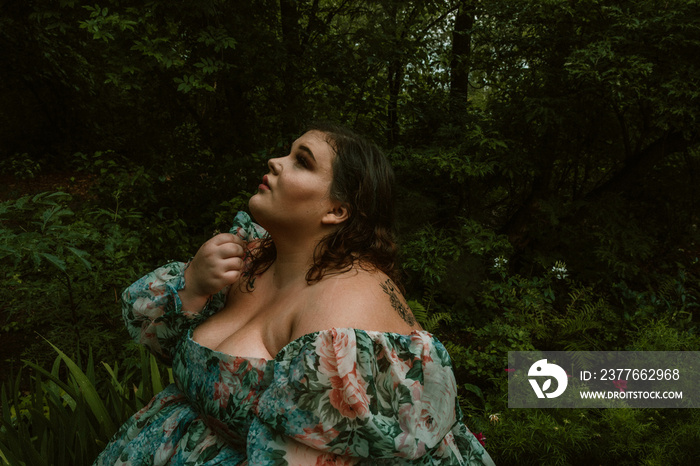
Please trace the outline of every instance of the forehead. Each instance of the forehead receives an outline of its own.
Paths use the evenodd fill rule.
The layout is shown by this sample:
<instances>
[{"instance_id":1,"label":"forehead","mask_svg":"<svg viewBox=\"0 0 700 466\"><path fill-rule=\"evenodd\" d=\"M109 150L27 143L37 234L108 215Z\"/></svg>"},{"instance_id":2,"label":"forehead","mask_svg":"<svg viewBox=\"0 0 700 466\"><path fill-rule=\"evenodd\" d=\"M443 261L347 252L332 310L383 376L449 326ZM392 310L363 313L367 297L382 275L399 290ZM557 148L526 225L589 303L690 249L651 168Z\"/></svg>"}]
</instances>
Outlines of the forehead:
<instances>
[{"instance_id":1,"label":"forehead","mask_svg":"<svg viewBox=\"0 0 700 466\"><path fill-rule=\"evenodd\" d=\"M330 162L334 155L334 151L329 141L328 135L318 130L312 130L305 133L293 142L293 147L311 152L317 162L321 162L321 159L326 159Z\"/></svg>"}]
</instances>

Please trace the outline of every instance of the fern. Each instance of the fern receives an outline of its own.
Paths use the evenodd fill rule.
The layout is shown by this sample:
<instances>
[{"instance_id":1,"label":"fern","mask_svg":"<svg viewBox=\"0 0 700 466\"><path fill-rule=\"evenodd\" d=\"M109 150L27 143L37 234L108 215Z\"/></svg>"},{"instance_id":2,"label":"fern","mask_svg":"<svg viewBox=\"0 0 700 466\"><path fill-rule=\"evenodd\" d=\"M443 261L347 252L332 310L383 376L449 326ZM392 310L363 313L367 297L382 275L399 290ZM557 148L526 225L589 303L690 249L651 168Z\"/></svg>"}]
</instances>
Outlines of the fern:
<instances>
[{"instance_id":1,"label":"fern","mask_svg":"<svg viewBox=\"0 0 700 466\"><path fill-rule=\"evenodd\" d=\"M431 332L435 332L439 327L442 322L448 323L452 320L452 316L446 312L431 313L428 309L419 302L414 300L409 300L408 303L416 319L424 330Z\"/></svg>"}]
</instances>

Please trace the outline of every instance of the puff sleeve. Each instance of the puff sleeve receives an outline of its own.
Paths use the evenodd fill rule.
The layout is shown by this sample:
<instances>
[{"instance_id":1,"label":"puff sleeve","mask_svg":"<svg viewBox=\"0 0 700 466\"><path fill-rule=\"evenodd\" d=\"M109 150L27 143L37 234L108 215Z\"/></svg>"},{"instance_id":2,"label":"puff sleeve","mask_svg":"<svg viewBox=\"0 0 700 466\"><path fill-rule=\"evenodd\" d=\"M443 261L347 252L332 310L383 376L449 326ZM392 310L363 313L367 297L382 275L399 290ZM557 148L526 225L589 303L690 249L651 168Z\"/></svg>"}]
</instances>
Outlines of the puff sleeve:
<instances>
[{"instance_id":1,"label":"puff sleeve","mask_svg":"<svg viewBox=\"0 0 700 466\"><path fill-rule=\"evenodd\" d=\"M280 352L275 360L272 383L259 400L257 416L248 434L248 453L251 464L272 464L281 459L289 460L285 455L298 443L319 452L318 461L334 464L361 464L368 461L372 464L436 464L492 465L490 457L460 420L456 384L449 357L443 345L426 332L418 331L405 335L349 329L331 329L306 336L292 342Z\"/></svg>"}]
</instances>

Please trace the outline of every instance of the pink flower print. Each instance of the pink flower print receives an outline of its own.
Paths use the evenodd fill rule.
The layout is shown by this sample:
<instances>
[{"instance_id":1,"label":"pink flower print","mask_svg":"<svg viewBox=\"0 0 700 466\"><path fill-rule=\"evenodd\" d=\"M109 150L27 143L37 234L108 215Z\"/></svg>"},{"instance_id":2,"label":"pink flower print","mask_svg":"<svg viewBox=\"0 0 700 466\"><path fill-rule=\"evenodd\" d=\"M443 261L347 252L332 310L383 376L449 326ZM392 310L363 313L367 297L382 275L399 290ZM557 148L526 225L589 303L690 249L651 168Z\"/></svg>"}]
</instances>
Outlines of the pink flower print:
<instances>
[{"instance_id":1,"label":"pink flower print","mask_svg":"<svg viewBox=\"0 0 700 466\"><path fill-rule=\"evenodd\" d=\"M316 461L315 466L350 466L356 463L352 458L343 457L330 453L324 453L317 457Z\"/></svg>"},{"instance_id":2,"label":"pink flower print","mask_svg":"<svg viewBox=\"0 0 700 466\"><path fill-rule=\"evenodd\" d=\"M392 368L392 372L396 375L393 376L397 379L394 385L394 390L398 385L398 381L406 379L406 375L412 367L412 360L404 360L398 356L395 348L392 348L390 352L388 352L385 347L383 353L387 358Z\"/></svg>"},{"instance_id":3,"label":"pink flower print","mask_svg":"<svg viewBox=\"0 0 700 466\"><path fill-rule=\"evenodd\" d=\"M400 407L399 420L402 430L395 440L395 446L397 450L397 456L413 459L419 458L425 454L426 448L425 443L416 437L416 424L409 424L416 421L416 410L411 404Z\"/></svg>"},{"instance_id":4,"label":"pink flower print","mask_svg":"<svg viewBox=\"0 0 700 466\"><path fill-rule=\"evenodd\" d=\"M413 400L420 400L424 389L423 385L420 381L416 380L405 379L404 384L408 388L410 393Z\"/></svg>"},{"instance_id":5,"label":"pink flower print","mask_svg":"<svg viewBox=\"0 0 700 466\"><path fill-rule=\"evenodd\" d=\"M339 332L333 328L332 333L333 336L332 341L337 367L338 374L342 377L351 372L355 373L356 349L356 343L354 331L347 331Z\"/></svg>"},{"instance_id":6,"label":"pink flower print","mask_svg":"<svg viewBox=\"0 0 700 466\"><path fill-rule=\"evenodd\" d=\"M367 417L369 413L369 400L365 389L366 382L358 378L354 370L350 373L342 377L336 376L331 377L332 390L329 397L332 406L338 410L342 416L352 419L358 418L363 419Z\"/></svg>"},{"instance_id":7,"label":"pink flower print","mask_svg":"<svg viewBox=\"0 0 700 466\"><path fill-rule=\"evenodd\" d=\"M154 453L153 459L155 464L167 464L174 454L175 452L175 444L170 440L165 443L160 445Z\"/></svg>"},{"instance_id":8,"label":"pink flower print","mask_svg":"<svg viewBox=\"0 0 700 466\"><path fill-rule=\"evenodd\" d=\"M421 411L419 415L418 427L416 431L416 437L423 441L430 448L434 447L451 428L454 423L456 414L455 407L457 390L454 376L450 367L435 363L430 363L423 366L424 383L421 398Z\"/></svg>"},{"instance_id":9,"label":"pink flower print","mask_svg":"<svg viewBox=\"0 0 700 466\"><path fill-rule=\"evenodd\" d=\"M155 297L162 296L165 292L163 285L162 287L162 282L150 282L149 285L149 290L152 294Z\"/></svg>"},{"instance_id":10,"label":"pink flower print","mask_svg":"<svg viewBox=\"0 0 700 466\"><path fill-rule=\"evenodd\" d=\"M432 447L432 443L439 438L443 426L440 423L440 419L435 418L432 406L427 406L421 410L418 420L417 433L421 434L419 438Z\"/></svg>"},{"instance_id":11,"label":"pink flower print","mask_svg":"<svg viewBox=\"0 0 700 466\"><path fill-rule=\"evenodd\" d=\"M356 342L353 330L345 331L339 331L333 328L331 331L323 333L316 343L316 351L319 357L319 370L326 375L331 376L338 375L342 377L354 370L356 359Z\"/></svg>"},{"instance_id":12,"label":"pink flower print","mask_svg":"<svg viewBox=\"0 0 700 466\"><path fill-rule=\"evenodd\" d=\"M161 296L165 294L166 287L164 286L166 282L175 276L169 274L166 268L160 268L154 272L155 279L151 282L148 283L149 290L155 297Z\"/></svg>"},{"instance_id":13,"label":"pink flower print","mask_svg":"<svg viewBox=\"0 0 700 466\"><path fill-rule=\"evenodd\" d=\"M249 360L245 359L247 358L235 357L232 362L223 360L219 363L222 370L229 372L233 374L237 374L240 370L241 366Z\"/></svg>"},{"instance_id":14,"label":"pink flower print","mask_svg":"<svg viewBox=\"0 0 700 466\"><path fill-rule=\"evenodd\" d=\"M485 443L486 437L480 432L477 434L473 434L479 442L481 445L485 447Z\"/></svg>"},{"instance_id":15,"label":"pink flower print","mask_svg":"<svg viewBox=\"0 0 700 466\"><path fill-rule=\"evenodd\" d=\"M337 374L337 362L333 342L333 335L329 332L323 332L318 339L316 343L316 352L319 358L319 368L320 372L326 375L331 376Z\"/></svg>"},{"instance_id":16,"label":"pink flower print","mask_svg":"<svg viewBox=\"0 0 700 466\"><path fill-rule=\"evenodd\" d=\"M439 444L449 432L455 421L456 383L449 367L445 367L437 363L428 363L423 368L424 384L417 383L411 387L412 395L419 393L419 397L409 402L403 404L399 407L398 420L402 432L396 437L395 445L400 455L409 458L417 458L424 454L427 448L433 448Z\"/></svg>"},{"instance_id":17,"label":"pink flower print","mask_svg":"<svg viewBox=\"0 0 700 466\"><path fill-rule=\"evenodd\" d=\"M332 427L326 428L321 422L313 428L304 428L304 434L296 435L294 439L306 445L319 450L325 447L339 435L339 431Z\"/></svg>"},{"instance_id":18,"label":"pink flower print","mask_svg":"<svg viewBox=\"0 0 700 466\"><path fill-rule=\"evenodd\" d=\"M430 340L432 335L425 333L412 332L411 337L411 345L417 349L419 348L421 353L421 359L423 364L425 364L433 362L433 359L431 355L432 344Z\"/></svg>"},{"instance_id":19,"label":"pink flower print","mask_svg":"<svg viewBox=\"0 0 700 466\"><path fill-rule=\"evenodd\" d=\"M613 380L613 385L621 391L619 392L623 392L626 390L627 386L627 380L623 380L622 379L614 381Z\"/></svg>"},{"instance_id":20,"label":"pink flower print","mask_svg":"<svg viewBox=\"0 0 700 466\"><path fill-rule=\"evenodd\" d=\"M214 384L214 394L213 399L219 401L219 407L223 409L227 407L230 394L230 389L229 385L221 381Z\"/></svg>"},{"instance_id":21,"label":"pink flower print","mask_svg":"<svg viewBox=\"0 0 700 466\"><path fill-rule=\"evenodd\" d=\"M366 393L366 382L356 373L356 343L354 331L339 331L333 329L318 339L316 350L319 357L319 371L329 377L332 389L329 397L331 405L339 411L342 416L352 419L359 417L363 420L369 413L369 400Z\"/></svg>"},{"instance_id":22,"label":"pink flower print","mask_svg":"<svg viewBox=\"0 0 700 466\"><path fill-rule=\"evenodd\" d=\"M134 302L132 306L134 313L148 318L152 320L158 318L164 314L164 310L161 306L157 306L150 297L138 297Z\"/></svg>"}]
</instances>

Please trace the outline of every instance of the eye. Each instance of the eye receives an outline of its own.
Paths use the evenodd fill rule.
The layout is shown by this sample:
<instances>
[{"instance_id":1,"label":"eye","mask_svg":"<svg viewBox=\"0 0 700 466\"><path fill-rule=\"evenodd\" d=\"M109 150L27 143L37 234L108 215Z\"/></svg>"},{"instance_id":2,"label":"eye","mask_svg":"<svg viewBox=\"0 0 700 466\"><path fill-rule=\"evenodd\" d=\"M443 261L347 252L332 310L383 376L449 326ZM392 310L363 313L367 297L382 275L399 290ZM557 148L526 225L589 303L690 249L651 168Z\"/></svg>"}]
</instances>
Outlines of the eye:
<instances>
[{"instance_id":1,"label":"eye","mask_svg":"<svg viewBox=\"0 0 700 466\"><path fill-rule=\"evenodd\" d=\"M307 159L306 161L306 157L300 154L297 154L296 157L296 163L304 168L308 168L309 165Z\"/></svg>"}]
</instances>

